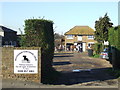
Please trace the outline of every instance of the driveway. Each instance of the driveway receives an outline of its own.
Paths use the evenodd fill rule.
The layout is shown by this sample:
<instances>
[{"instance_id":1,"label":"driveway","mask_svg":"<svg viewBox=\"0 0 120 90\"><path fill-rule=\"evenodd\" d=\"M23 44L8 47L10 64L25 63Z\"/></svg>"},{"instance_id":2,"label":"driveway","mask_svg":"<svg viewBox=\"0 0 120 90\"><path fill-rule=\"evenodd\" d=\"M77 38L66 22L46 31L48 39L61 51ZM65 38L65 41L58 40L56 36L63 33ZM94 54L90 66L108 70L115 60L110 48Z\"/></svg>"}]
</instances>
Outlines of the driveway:
<instances>
[{"instance_id":1,"label":"driveway","mask_svg":"<svg viewBox=\"0 0 120 90\"><path fill-rule=\"evenodd\" d=\"M116 77L112 76L109 72L110 69L112 69L112 65L107 61L104 59L90 57L86 54L88 53L55 53L53 66L57 71L61 72L61 77L59 79L56 84L75 85L74 86L78 85L81 86L114 86L118 87L118 81Z\"/></svg>"}]
</instances>

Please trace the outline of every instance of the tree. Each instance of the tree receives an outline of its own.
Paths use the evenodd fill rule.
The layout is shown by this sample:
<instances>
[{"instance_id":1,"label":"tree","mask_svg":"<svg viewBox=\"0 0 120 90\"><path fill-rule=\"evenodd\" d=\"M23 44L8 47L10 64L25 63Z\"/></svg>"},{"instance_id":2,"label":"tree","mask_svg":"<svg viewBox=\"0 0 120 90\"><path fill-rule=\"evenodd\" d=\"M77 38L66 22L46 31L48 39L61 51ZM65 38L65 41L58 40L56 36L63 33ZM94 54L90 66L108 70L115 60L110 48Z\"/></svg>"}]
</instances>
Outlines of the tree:
<instances>
[{"instance_id":1,"label":"tree","mask_svg":"<svg viewBox=\"0 0 120 90\"><path fill-rule=\"evenodd\" d=\"M60 33L55 33L54 36L54 42L55 40L54 44L55 42L55 47L57 47L62 44L63 41L64 43L64 36L59 34Z\"/></svg>"},{"instance_id":2,"label":"tree","mask_svg":"<svg viewBox=\"0 0 120 90\"><path fill-rule=\"evenodd\" d=\"M108 41L108 32L109 28L111 28L113 24L114 23L109 22L111 21L107 14L107 12L102 19L102 17L100 17L98 21L95 21L95 30L96 28L95 35L95 41L96 39L99 43L103 43L104 41Z\"/></svg>"},{"instance_id":3,"label":"tree","mask_svg":"<svg viewBox=\"0 0 120 90\"><path fill-rule=\"evenodd\" d=\"M55 33L54 35L54 39L60 39L64 37L65 36L58 34L60 33Z\"/></svg>"}]
</instances>

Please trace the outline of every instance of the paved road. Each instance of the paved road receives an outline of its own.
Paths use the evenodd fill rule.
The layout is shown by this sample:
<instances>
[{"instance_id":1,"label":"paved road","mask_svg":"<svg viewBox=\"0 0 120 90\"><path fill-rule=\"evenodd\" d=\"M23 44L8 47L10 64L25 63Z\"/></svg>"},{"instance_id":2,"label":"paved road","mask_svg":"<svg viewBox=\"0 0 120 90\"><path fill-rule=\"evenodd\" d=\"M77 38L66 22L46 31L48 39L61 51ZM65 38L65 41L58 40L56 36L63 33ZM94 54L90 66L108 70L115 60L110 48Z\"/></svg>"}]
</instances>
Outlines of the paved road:
<instances>
[{"instance_id":1,"label":"paved road","mask_svg":"<svg viewBox=\"0 0 120 90\"><path fill-rule=\"evenodd\" d=\"M17 81L9 79L3 79L2 83L2 87L5 88L87 88L85 87L91 88L92 85L92 88L96 88L96 85L98 89L99 87L108 88L118 88L118 81L115 77L110 75L107 71L107 70L111 69L112 66L109 63L109 62L103 59L100 59L88 57L86 53L56 53L54 57L54 61L53 66L57 71L61 72L61 76L58 79L54 84L55 85L46 85L37 83L29 82ZM80 72L73 72L73 70L75 70L78 69L82 71ZM107 88L106 90L108 90Z\"/></svg>"}]
</instances>

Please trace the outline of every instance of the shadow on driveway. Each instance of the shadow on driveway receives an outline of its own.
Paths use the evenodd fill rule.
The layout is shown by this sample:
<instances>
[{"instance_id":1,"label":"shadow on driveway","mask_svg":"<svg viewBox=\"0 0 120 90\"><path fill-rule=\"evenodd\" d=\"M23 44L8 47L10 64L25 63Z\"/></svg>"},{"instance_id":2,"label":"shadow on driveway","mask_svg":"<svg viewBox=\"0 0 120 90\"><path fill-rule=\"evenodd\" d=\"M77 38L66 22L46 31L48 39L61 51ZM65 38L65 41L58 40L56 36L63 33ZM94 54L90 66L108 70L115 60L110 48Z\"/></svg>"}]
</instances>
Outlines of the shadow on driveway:
<instances>
[{"instance_id":1,"label":"shadow on driveway","mask_svg":"<svg viewBox=\"0 0 120 90\"><path fill-rule=\"evenodd\" d=\"M53 57L59 57L57 58L64 57L73 57L73 55L56 55Z\"/></svg>"},{"instance_id":2,"label":"shadow on driveway","mask_svg":"<svg viewBox=\"0 0 120 90\"><path fill-rule=\"evenodd\" d=\"M106 61L100 59L90 58L88 57L87 53L70 53L72 54L68 53L69 54L63 53L55 53L54 59L53 66L55 66L56 70L60 72L60 73L61 74L57 76L57 80L56 80L52 83L50 84L57 85L68 85L81 84L79 85L86 83L86 85L91 86L91 85L96 86L104 86L117 85L117 77L113 76L110 72L110 71L112 68L112 66ZM77 67L78 71L76 70L75 72L74 68L75 70ZM86 69L89 68L89 69L87 72ZM94 84L96 85L93 85L93 83L94 81L95 82ZM68 61L65 60L70 60ZM58 64L58 68L57 66ZM72 65L69 65L70 64ZM59 70L60 68L60 71Z\"/></svg>"},{"instance_id":3,"label":"shadow on driveway","mask_svg":"<svg viewBox=\"0 0 120 90\"><path fill-rule=\"evenodd\" d=\"M112 76L109 72L109 70L113 69L111 68L101 68L97 69L91 69L91 71L84 71L84 70L79 72L75 72L69 71L60 72L61 74L58 79L59 80L55 80L57 81L51 84L58 85L62 85L60 84L69 85L80 84L90 82L95 81L99 82L107 80L117 79L117 77ZM109 85L112 85L117 83L118 82L110 81L105 82ZM89 83L88 85L90 85Z\"/></svg>"},{"instance_id":4,"label":"shadow on driveway","mask_svg":"<svg viewBox=\"0 0 120 90\"><path fill-rule=\"evenodd\" d=\"M72 63L69 62L53 62L53 64L54 66L59 65L67 65Z\"/></svg>"}]
</instances>

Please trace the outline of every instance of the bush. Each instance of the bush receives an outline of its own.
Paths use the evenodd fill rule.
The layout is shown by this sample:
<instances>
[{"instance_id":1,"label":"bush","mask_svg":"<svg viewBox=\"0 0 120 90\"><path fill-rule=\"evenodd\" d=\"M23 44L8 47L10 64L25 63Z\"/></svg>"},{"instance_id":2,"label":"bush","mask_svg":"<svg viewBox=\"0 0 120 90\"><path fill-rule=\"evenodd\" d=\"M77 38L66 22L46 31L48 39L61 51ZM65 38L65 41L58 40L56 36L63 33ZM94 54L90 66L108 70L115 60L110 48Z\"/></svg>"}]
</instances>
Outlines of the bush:
<instances>
[{"instance_id":1,"label":"bush","mask_svg":"<svg viewBox=\"0 0 120 90\"><path fill-rule=\"evenodd\" d=\"M103 50L103 46L102 43L95 43L94 47L93 45L93 49L95 53L96 54L101 54L99 53Z\"/></svg>"},{"instance_id":2,"label":"bush","mask_svg":"<svg viewBox=\"0 0 120 90\"><path fill-rule=\"evenodd\" d=\"M99 58L101 56L98 54L94 54L93 57L95 58Z\"/></svg>"},{"instance_id":3,"label":"bush","mask_svg":"<svg viewBox=\"0 0 120 90\"><path fill-rule=\"evenodd\" d=\"M21 40L22 46L29 47L41 47L41 67L42 77L42 81L43 83L44 79L49 78L49 74L52 73L53 70L52 65L52 61L54 53L54 37L53 26L53 22L49 20L39 19L27 19L29 20L25 20L25 34L23 38Z\"/></svg>"}]
</instances>

